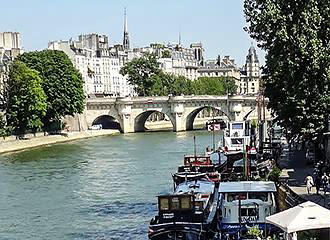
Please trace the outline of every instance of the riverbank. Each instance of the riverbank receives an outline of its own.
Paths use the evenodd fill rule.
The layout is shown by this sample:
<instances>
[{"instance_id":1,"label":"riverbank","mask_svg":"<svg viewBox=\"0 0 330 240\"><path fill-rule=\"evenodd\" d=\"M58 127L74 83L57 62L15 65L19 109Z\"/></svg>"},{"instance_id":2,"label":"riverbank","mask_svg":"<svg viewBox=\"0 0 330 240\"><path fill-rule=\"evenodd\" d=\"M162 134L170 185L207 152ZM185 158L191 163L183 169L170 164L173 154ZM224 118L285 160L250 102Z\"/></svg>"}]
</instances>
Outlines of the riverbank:
<instances>
[{"instance_id":1,"label":"riverbank","mask_svg":"<svg viewBox=\"0 0 330 240\"><path fill-rule=\"evenodd\" d=\"M52 135L44 136L39 134L35 137L30 136L23 140L17 140L12 137L5 139L0 140L0 154L18 151L52 144L61 143L82 139L93 137L109 135L115 135L121 133L117 130L86 130L88 131L76 132L69 132L62 135Z\"/></svg>"}]
</instances>

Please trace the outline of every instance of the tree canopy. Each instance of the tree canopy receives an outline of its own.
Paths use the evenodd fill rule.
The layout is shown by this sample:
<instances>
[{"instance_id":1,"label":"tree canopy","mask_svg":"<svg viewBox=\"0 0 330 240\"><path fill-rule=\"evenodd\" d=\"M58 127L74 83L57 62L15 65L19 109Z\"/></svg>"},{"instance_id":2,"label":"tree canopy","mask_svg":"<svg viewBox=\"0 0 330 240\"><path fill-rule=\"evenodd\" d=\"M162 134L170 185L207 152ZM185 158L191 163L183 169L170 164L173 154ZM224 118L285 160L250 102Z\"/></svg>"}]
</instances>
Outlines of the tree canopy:
<instances>
[{"instance_id":1,"label":"tree canopy","mask_svg":"<svg viewBox=\"0 0 330 240\"><path fill-rule=\"evenodd\" d=\"M27 130L31 130L34 132L41 128L43 124L41 120L45 115L47 106L46 100L46 96L41 86L41 79L37 71L35 71L29 68L23 63L19 61L14 61L10 67L9 78L6 87L6 101L6 113L7 125L11 126L14 132L19 135L24 134ZM1 126L4 131L6 126Z\"/></svg>"},{"instance_id":2,"label":"tree canopy","mask_svg":"<svg viewBox=\"0 0 330 240\"><path fill-rule=\"evenodd\" d=\"M330 75L330 51L329 47L330 31L330 9L328 0L310 0L306 1L288 0L244 0L244 10L248 26L246 29L250 34L251 37L258 41L258 46L267 51L266 64L264 68L265 78L264 77L265 94L269 99L269 106L274 112L277 120L293 134L303 133L312 136L321 136L325 130L326 124L330 109L330 95L329 91Z\"/></svg>"},{"instance_id":3,"label":"tree canopy","mask_svg":"<svg viewBox=\"0 0 330 240\"><path fill-rule=\"evenodd\" d=\"M171 74L165 73L161 71L159 74L153 76L155 83L152 87L151 91L151 95L159 96L163 96L172 95L176 96L184 94L185 95L189 95L193 93L193 91L192 82L188 79L182 76L176 76Z\"/></svg>"},{"instance_id":4,"label":"tree canopy","mask_svg":"<svg viewBox=\"0 0 330 240\"><path fill-rule=\"evenodd\" d=\"M39 72L42 80L42 87L47 97L47 112L43 120L44 124L49 127L51 123L58 122L66 115L73 115L77 113L82 113L84 108L84 102L85 98L83 88L83 81L81 75L64 52L51 50L29 52L19 56L19 60L23 62L30 68Z\"/></svg>"},{"instance_id":5,"label":"tree canopy","mask_svg":"<svg viewBox=\"0 0 330 240\"><path fill-rule=\"evenodd\" d=\"M142 57L133 59L133 60L127 63L120 69L120 74L128 76L128 81L130 85L134 86L134 89L139 96L150 96L153 85L156 83L157 79L152 76L157 75L161 72L156 56L152 54L148 54Z\"/></svg>"},{"instance_id":6,"label":"tree canopy","mask_svg":"<svg viewBox=\"0 0 330 240\"><path fill-rule=\"evenodd\" d=\"M199 95L219 95L232 94L236 93L237 87L237 85L235 85L235 81L233 79L224 77L201 77L199 78L193 82L193 89L194 94Z\"/></svg>"},{"instance_id":7,"label":"tree canopy","mask_svg":"<svg viewBox=\"0 0 330 240\"><path fill-rule=\"evenodd\" d=\"M234 80L230 78L220 77L204 77L193 81L183 76L176 76L172 74L164 73L160 68L159 64L155 55L147 55L140 58L137 58L127 63L121 68L120 73L128 76L129 84L135 87L135 90L139 96L162 96L173 95L175 96L184 94L185 95L189 95L193 94L198 95L225 95L227 92L231 94L237 93L236 92L237 87Z\"/></svg>"}]
</instances>

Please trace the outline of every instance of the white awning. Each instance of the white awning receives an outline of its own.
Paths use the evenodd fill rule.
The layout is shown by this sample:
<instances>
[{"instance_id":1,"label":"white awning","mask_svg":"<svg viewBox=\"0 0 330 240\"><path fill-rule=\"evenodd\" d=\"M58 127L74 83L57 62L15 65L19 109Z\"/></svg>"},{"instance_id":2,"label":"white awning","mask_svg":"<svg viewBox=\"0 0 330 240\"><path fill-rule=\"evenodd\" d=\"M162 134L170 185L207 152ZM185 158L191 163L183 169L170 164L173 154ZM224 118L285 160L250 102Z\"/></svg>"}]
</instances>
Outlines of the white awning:
<instances>
[{"instance_id":1,"label":"white awning","mask_svg":"<svg viewBox=\"0 0 330 240\"><path fill-rule=\"evenodd\" d=\"M300 231L313 229L330 228L330 210L327 209L313 202L308 201L289 209L273 215L266 217L266 222L277 226L286 232L289 233Z\"/></svg>"}]
</instances>

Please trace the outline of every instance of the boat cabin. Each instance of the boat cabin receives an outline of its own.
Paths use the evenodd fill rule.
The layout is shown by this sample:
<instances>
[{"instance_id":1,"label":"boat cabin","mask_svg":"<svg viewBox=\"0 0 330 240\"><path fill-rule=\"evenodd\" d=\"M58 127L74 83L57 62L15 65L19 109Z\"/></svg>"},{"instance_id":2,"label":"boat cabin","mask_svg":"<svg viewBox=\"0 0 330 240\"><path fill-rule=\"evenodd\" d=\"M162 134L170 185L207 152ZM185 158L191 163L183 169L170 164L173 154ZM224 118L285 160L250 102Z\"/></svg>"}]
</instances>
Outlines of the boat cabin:
<instances>
[{"instance_id":1,"label":"boat cabin","mask_svg":"<svg viewBox=\"0 0 330 240\"><path fill-rule=\"evenodd\" d=\"M266 217L275 213L276 211L275 194L277 190L274 182L266 181L244 181L240 182L221 182L219 188L219 201L221 218L220 223L221 231L231 231L240 229L244 225L246 226L251 224L258 225L262 228L265 228Z\"/></svg>"},{"instance_id":2,"label":"boat cabin","mask_svg":"<svg viewBox=\"0 0 330 240\"><path fill-rule=\"evenodd\" d=\"M228 124L228 128L224 136L221 147L227 151L233 151L244 150L246 145L250 145L250 140L251 142L250 135L250 126L248 121L246 122L242 121L240 122L234 121L236 122L229 122Z\"/></svg>"},{"instance_id":3,"label":"boat cabin","mask_svg":"<svg viewBox=\"0 0 330 240\"><path fill-rule=\"evenodd\" d=\"M228 133L229 137L239 137L248 136L250 135L249 132L250 131L249 122L241 121L233 121L228 123Z\"/></svg>"},{"instance_id":4,"label":"boat cabin","mask_svg":"<svg viewBox=\"0 0 330 240\"><path fill-rule=\"evenodd\" d=\"M208 165L212 165L212 162L209 155L201 156L189 155L185 155L184 158L184 165L187 166L197 166Z\"/></svg>"},{"instance_id":5,"label":"boat cabin","mask_svg":"<svg viewBox=\"0 0 330 240\"><path fill-rule=\"evenodd\" d=\"M177 221L185 221L193 219L196 211L203 207L203 202L195 200L194 194L175 194L173 195L166 195L158 196L158 199L159 221L163 223Z\"/></svg>"}]
</instances>

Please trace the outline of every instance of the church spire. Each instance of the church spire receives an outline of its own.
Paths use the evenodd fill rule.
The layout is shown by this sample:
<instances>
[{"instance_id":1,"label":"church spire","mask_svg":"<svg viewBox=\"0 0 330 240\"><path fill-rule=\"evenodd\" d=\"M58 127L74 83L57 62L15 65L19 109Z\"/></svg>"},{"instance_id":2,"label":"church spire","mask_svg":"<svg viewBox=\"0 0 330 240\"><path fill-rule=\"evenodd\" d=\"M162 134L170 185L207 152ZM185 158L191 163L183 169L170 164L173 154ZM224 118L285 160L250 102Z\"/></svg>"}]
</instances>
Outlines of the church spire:
<instances>
[{"instance_id":1,"label":"church spire","mask_svg":"<svg viewBox=\"0 0 330 240\"><path fill-rule=\"evenodd\" d=\"M179 31L179 43L178 43L180 47L181 45L181 31Z\"/></svg>"},{"instance_id":2,"label":"church spire","mask_svg":"<svg viewBox=\"0 0 330 240\"><path fill-rule=\"evenodd\" d=\"M128 30L127 18L126 13L126 7L124 10L124 26L123 41L123 46L124 50L126 50L130 49L129 37Z\"/></svg>"}]
</instances>

